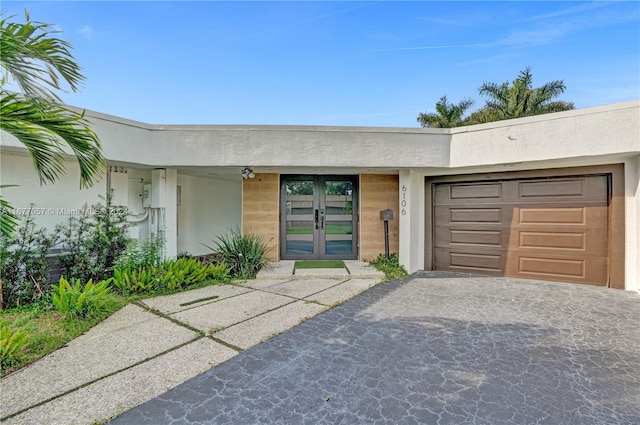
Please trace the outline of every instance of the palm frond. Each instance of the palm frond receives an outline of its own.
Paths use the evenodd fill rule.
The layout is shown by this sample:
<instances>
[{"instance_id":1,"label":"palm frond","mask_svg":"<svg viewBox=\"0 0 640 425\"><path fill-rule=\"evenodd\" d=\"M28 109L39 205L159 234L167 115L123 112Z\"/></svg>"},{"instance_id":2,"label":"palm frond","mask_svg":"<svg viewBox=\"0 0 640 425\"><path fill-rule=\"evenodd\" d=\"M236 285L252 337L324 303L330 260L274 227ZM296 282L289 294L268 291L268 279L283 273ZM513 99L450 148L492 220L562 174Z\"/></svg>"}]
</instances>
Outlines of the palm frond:
<instances>
[{"instance_id":1,"label":"palm frond","mask_svg":"<svg viewBox=\"0 0 640 425\"><path fill-rule=\"evenodd\" d=\"M4 18L0 20L0 66L3 72L2 79L3 84L10 79L14 80L23 92L29 97L61 101L55 90L63 90L62 81L66 82L71 90L77 91L84 78L80 67L76 62L71 52L72 48L71 44L65 41L52 36L59 32L52 29L53 25L30 21L28 13L25 13L26 22L22 24L9 22Z\"/></svg>"},{"instance_id":2,"label":"palm frond","mask_svg":"<svg viewBox=\"0 0 640 425\"><path fill-rule=\"evenodd\" d=\"M101 151L101 146L97 136L90 128L90 124L82 115L65 108L54 102L42 101L35 103L21 94L1 92L0 97L0 129L12 135L25 145L31 154L42 183L53 182L64 173L64 158L67 153L64 149L65 144L69 146L76 157L80 170L81 187L88 187L101 177L104 167Z\"/></svg>"},{"instance_id":3,"label":"palm frond","mask_svg":"<svg viewBox=\"0 0 640 425\"><path fill-rule=\"evenodd\" d=\"M8 238L12 235L14 231L18 224L18 218L13 212L13 206L0 196L0 235ZM0 188L4 188L9 187L15 185L0 185Z\"/></svg>"}]
</instances>

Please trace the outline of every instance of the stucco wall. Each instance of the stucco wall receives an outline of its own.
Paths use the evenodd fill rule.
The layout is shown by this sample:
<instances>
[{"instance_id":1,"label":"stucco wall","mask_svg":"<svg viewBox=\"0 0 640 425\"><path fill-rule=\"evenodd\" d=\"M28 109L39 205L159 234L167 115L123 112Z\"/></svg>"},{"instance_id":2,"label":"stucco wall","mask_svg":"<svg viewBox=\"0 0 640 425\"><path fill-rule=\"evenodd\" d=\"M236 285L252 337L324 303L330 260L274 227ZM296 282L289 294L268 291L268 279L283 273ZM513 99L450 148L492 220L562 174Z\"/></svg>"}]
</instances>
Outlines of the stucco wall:
<instances>
[{"instance_id":1,"label":"stucco wall","mask_svg":"<svg viewBox=\"0 0 640 425\"><path fill-rule=\"evenodd\" d=\"M103 179L90 188L80 190L80 176L79 169L74 159L63 162L67 171L56 183L41 185L30 155L26 153L11 153L3 151L0 157L0 185L18 185L18 187L1 188L3 198L11 204L21 216L30 203L35 204L34 214L36 225L52 230L56 225L67 220L72 214L76 214L83 208L85 203L90 206L99 202L105 204L100 197L106 195L106 179Z\"/></svg>"},{"instance_id":2,"label":"stucco wall","mask_svg":"<svg viewBox=\"0 0 640 425\"><path fill-rule=\"evenodd\" d=\"M381 175L361 174L359 183L360 203L360 216L359 237L360 243L359 256L362 261L374 259L380 254L385 252L384 231L384 224L380 217L380 210L393 209L394 219L389 224L389 244L391 253L398 253L399 247L399 180L398 175Z\"/></svg>"},{"instance_id":3,"label":"stucco wall","mask_svg":"<svg viewBox=\"0 0 640 425\"><path fill-rule=\"evenodd\" d=\"M256 174L255 178L244 180L242 186L242 231L245 233L251 233L260 235L268 247L267 258L272 261L279 261L279 175L275 173L263 173Z\"/></svg>"},{"instance_id":4,"label":"stucco wall","mask_svg":"<svg viewBox=\"0 0 640 425\"><path fill-rule=\"evenodd\" d=\"M640 155L628 160L625 164L625 241L626 244L625 251L626 262L625 267L626 271L625 278L626 289L640 291Z\"/></svg>"},{"instance_id":5,"label":"stucco wall","mask_svg":"<svg viewBox=\"0 0 640 425\"><path fill-rule=\"evenodd\" d=\"M620 104L575 110L563 112L452 129L450 167L494 166L498 164L520 164L524 162L578 159L608 155L625 154L640 151L640 137L639 102L627 102ZM579 162L574 165L584 165Z\"/></svg>"},{"instance_id":6,"label":"stucco wall","mask_svg":"<svg viewBox=\"0 0 640 425\"><path fill-rule=\"evenodd\" d=\"M204 244L214 247L218 236L228 233L231 229L240 228L241 223L242 199L242 186L240 182L225 180L178 175L178 184L181 188L181 203L177 208L178 220L178 252L187 252L193 255L198 255L212 252Z\"/></svg>"}]
</instances>

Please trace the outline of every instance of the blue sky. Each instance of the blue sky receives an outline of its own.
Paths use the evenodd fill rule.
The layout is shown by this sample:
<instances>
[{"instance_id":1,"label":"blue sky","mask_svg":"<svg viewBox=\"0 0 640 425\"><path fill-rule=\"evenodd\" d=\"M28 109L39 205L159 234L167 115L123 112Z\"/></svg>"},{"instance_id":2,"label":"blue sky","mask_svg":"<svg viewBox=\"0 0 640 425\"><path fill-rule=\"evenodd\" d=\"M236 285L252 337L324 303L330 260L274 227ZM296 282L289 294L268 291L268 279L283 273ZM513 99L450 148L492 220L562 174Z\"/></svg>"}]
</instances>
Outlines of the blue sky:
<instances>
[{"instance_id":1,"label":"blue sky","mask_svg":"<svg viewBox=\"0 0 640 425\"><path fill-rule=\"evenodd\" d=\"M155 1L135 2L52 1L30 2L4 0L2 4L3 14L21 22L23 9L28 9L32 20L55 24L62 32L59 36L73 44L75 56L87 78L81 92L64 94L62 99L69 104L148 123L173 124L267 124L383 126L417 127L416 117L420 111L433 111L435 104L443 94L455 103L466 97L475 100L474 109L485 103L477 88L484 82L512 81L525 66L532 67L535 87L551 80L564 80L568 90L560 99L573 102L579 108L640 99L640 3L635 1L576 2L542 1L492 2L472 1L268 2L220 2L216 1L182 2Z\"/></svg>"}]
</instances>

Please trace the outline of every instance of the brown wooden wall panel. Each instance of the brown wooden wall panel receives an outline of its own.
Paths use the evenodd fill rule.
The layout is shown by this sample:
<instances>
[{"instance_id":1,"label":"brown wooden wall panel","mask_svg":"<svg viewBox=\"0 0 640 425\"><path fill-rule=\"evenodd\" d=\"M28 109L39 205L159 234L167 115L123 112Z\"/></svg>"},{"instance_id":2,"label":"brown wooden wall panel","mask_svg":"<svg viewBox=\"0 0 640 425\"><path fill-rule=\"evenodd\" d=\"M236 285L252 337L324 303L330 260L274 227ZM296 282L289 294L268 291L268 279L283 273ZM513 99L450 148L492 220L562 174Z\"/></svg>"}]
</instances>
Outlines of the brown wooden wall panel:
<instances>
[{"instance_id":1,"label":"brown wooden wall panel","mask_svg":"<svg viewBox=\"0 0 640 425\"><path fill-rule=\"evenodd\" d=\"M383 175L361 174L359 184L360 207L359 234L359 258L363 261L374 259L385 250L384 233L384 223L380 218L380 210L392 209L394 214L394 220L389 221L389 236L390 252L395 253L399 251L399 175Z\"/></svg>"},{"instance_id":2,"label":"brown wooden wall panel","mask_svg":"<svg viewBox=\"0 0 640 425\"><path fill-rule=\"evenodd\" d=\"M252 179L243 180L242 193L243 204L242 213L242 229L243 233L251 233L259 235L268 246L267 258L272 261L279 261L279 174L271 173L259 173Z\"/></svg>"}]
</instances>

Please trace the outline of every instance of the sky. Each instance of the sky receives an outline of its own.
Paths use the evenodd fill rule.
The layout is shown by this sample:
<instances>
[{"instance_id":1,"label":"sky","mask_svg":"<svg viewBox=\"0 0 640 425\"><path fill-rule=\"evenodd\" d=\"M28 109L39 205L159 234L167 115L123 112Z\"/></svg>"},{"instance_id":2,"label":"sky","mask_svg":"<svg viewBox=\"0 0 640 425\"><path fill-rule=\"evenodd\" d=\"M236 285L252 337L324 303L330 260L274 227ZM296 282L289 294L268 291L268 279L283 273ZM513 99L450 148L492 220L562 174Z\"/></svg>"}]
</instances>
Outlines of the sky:
<instances>
[{"instance_id":1,"label":"sky","mask_svg":"<svg viewBox=\"0 0 640 425\"><path fill-rule=\"evenodd\" d=\"M501 83L515 79L519 72L530 66L535 87L554 80L563 80L568 90L558 99L572 102L580 108L640 99L640 2L634 1L497 1L412 1L312 2L132 1L51 1L31 2L2 0L3 17L22 23L26 8L32 20L53 24L61 33L56 35L74 45L73 53L86 78L80 91L63 93L61 98L68 104L137 121L155 124L242 124L419 127L415 117L421 112L434 112L436 102L443 96L456 103L466 98L475 100L472 110L480 108L486 99L477 92L483 82Z\"/></svg>"}]
</instances>

